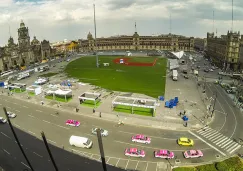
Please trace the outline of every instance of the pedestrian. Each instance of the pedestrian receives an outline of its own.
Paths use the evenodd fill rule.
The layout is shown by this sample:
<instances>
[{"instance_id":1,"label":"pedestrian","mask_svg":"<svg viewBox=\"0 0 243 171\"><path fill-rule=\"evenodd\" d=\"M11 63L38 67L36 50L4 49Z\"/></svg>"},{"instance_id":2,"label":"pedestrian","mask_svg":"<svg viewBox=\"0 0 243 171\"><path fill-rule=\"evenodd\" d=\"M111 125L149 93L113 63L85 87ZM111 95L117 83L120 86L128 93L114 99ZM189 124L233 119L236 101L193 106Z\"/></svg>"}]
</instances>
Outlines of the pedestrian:
<instances>
[{"instance_id":1,"label":"pedestrian","mask_svg":"<svg viewBox=\"0 0 243 171\"><path fill-rule=\"evenodd\" d=\"M95 109L93 109L93 113L95 113Z\"/></svg>"},{"instance_id":2,"label":"pedestrian","mask_svg":"<svg viewBox=\"0 0 243 171\"><path fill-rule=\"evenodd\" d=\"M77 106L76 108L76 112L80 111L79 110Z\"/></svg>"},{"instance_id":3,"label":"pedestrian","mask_svg":"<svg viewBox=\"0 0 243 171\"><path fill-rule=\"evenodd\" d=\"M186 114L186 110L184 110L184 116Z\"/></svg>"},{"instance_id":4,"label":"pedestrian","mask_svg":"<svg viewBox=\"0 0 243 171\"><path fill-rule=\"evenodd\" d=\"M44 101L41 101L41 104L44 105Z\"/></svg>"},{"instance_id":5,"label":"pedestrian","mask_svg":"<svg viewBox=\"0 0 243 171\"><path fill-rule=\"evenodd\" d=\"M100 111L99 116L101 119L101 113Z\"/></svg>"}]
</instances>

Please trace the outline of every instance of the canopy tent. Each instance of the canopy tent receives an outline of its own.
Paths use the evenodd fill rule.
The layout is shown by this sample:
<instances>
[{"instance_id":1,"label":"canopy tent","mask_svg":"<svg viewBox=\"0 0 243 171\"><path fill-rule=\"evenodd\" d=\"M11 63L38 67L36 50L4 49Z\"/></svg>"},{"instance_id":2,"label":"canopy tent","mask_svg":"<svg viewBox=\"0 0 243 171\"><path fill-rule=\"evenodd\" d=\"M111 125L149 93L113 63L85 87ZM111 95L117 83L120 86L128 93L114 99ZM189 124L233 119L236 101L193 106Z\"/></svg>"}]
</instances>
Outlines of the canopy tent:
<instances>
[{"instance_id":1,"label":"canopy tent","mask_svg":"<svg viewBox=\"0 0 243 171\"><path fill-rule=\"evenodd\" d=\"M26 89L29 93L33 93L33 94L37 95L41 94L42 90L42 87L37 85L33 85L26 88Z\"/></svg>"},{"instance_id":2,"label":"canopy tent","mask_svg":"<svg viewBox=\"0 0 243 171\"><path fill-rule=\"evenodd\" d=\"M94 103L95 108L97 104L97 100L99 103L100 99L98 98L102 95L99 93L94 93L88 92L84 92L83 94L78 97L80 101L80 104L84 103L86 100L91 101L95 102Z\"/></svg>"},{"instance_id":3,"label":"canopy tent","mask_svg":"<svg viewBox=\"0 0 243 171\"><path fill-rule=\"evenodd\" d=\"M72 97L72 90L68 89L50 89L46 91L45 90L45 94L48 96L52 96L53 100L57 99L55 98L58 97L64 97L66 102L67 100L67 98Z\"/></svg>"},{"instance_id":4,"label":"canopy tent","mask_svg":"<svg viewBox=\"0 0 243 171\"><path fill-rule=\"evenodd\" d=\"M153 109L153 114L152 112L153 118L156 110L156 103L157 101L153 99L151 99L137 98L133 97L117 96L112 102L112 109L113 111L116 106L117 105L130 106L132 111L131 112L133 115L134 111L134 107L141 108L146 108Z\"/></svg>"},{"instance_id":5,"label":"canopy tent","mask_svg":"<svg viewBox=\"0 0 243 171\"><path fill-rule=\"evenodd\" d=\"M8 88L11 92L12 91L16 92L16 89L20 91L18 92L24 92L26 89L26 84L17 83L13 83L9 85L8 84Z\"/></svg>"},{"instance_id":6,"label":"canopy tent","mask_svg":"<svg viewBox=\"0 0 243 171\"><path fill-rule=\"evenodd\" d=\"M179 68L179 64L177 59L169 59L169 64L170 70L176 69Z\"/></svg>"},{"instance_id":7,"label":"canopy tent","mask_svg":"<svg viewBox=\"0 0 243 171\"><path fill-rule=\"evenodd\" d=\"M184 51L179 51L181 52L170 52L178 58L178 59L182 58L183 54L184 56Z\"/></svg>"}]
</instances>

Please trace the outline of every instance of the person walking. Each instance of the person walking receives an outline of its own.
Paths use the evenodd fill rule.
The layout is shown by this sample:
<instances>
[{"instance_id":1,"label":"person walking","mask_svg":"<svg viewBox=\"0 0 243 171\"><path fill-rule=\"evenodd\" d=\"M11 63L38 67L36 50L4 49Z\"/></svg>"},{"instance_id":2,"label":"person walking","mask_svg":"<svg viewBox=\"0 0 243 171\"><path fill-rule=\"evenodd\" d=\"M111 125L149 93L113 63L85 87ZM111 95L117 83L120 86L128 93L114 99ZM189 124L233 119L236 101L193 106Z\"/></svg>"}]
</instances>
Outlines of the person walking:
<instances>
[{"instance_id":1,"label":"person walking","mask_svg":"<svg viewBox=\"0 0 243 171\"><path fill-rule=\"evenodd\" d=\"M102 116L101 115L101 111L99 114L100 119Z\"/></svg>"}]
</instances>

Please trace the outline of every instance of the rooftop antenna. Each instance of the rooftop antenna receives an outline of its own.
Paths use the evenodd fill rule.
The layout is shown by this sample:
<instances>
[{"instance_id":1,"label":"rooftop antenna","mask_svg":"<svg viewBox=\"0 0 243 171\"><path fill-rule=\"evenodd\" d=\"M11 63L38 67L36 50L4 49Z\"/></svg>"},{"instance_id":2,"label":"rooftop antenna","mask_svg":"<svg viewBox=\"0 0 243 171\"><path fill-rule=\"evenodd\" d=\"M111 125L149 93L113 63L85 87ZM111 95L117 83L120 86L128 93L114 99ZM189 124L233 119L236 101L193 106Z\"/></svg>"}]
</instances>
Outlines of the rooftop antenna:
<instances>
[{"instance_id":1,"label":"rooftop antenna","mask_svg":"<svg viewBox=\"0 0 243 171\"><path fill-rule=\"evenodd\" d=\"M135 22L135 32L137 32L136 21Z\"/></svg>"},{"instance_id":2,"label":"rooftop antenna","mask_svg":"<svg viewBox=\"0 0 243 171\"><path fill-rule=\"evenodd\" d=\"M170 29L169 27L170 30L169 31L171 35L171 13L170 15Z\"/></svg>"},{"instance_id":3,"label":"rooftop antenna","mask_svg":"<svg viewBox=\"0 0 243 171\"><path fill-rule=\"evenodd\" d=\"M231 30L233 34L233 0L232 1L232 27Z\"/></svg>"},{"instance_id":4,"label":"rooftop antenna","mask_svg":"<svg viewBox=\"0 0 243 171\"><path fill-rule=\"evenodd\" d=\"M214 32L214 9L213 11L213 34Z\"/></svg>"}]
</instances>

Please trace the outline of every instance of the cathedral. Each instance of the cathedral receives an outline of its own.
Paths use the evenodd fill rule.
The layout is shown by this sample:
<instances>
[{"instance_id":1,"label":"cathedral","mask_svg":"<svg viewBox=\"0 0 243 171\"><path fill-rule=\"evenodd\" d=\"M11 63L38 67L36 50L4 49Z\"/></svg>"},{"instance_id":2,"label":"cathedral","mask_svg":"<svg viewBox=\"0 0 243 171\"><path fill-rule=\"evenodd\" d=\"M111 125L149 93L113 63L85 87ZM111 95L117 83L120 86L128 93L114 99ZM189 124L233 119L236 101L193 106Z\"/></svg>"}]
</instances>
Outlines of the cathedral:
<instances>
[{"instance_id":1,"label":"cathedral","mask_svg":"<svg viewBox=\"0 0 243 171\"><path fill-rule=\"evenodd\" d=\"M30 41L29 31L28 27L26 27L23 21L21 21L20 26L18 30L18 44L15 43L13 38L10 36L9 40L7 45L3 47L0 47L0 70L2 71L6 71L12 69L19 69L22 67L28 66L28 65L41 62L44 60L49 59L51 56L51 47L49 41L45 40L41 41L41 42L37 40L35 36L34 37L32 41Z\"/></svg>"}]
</instances>

